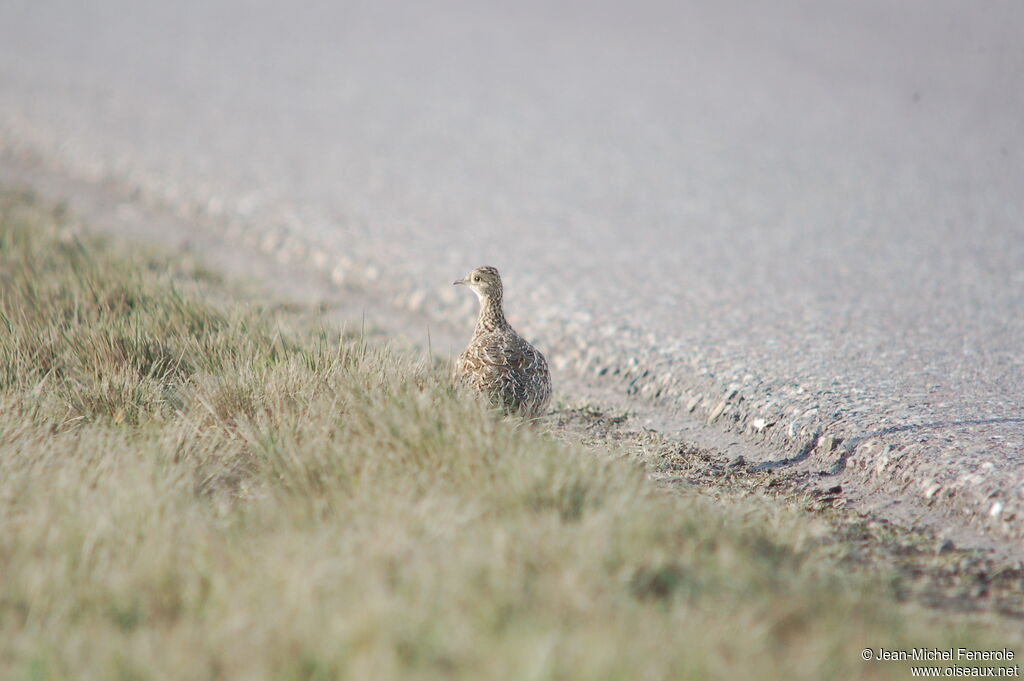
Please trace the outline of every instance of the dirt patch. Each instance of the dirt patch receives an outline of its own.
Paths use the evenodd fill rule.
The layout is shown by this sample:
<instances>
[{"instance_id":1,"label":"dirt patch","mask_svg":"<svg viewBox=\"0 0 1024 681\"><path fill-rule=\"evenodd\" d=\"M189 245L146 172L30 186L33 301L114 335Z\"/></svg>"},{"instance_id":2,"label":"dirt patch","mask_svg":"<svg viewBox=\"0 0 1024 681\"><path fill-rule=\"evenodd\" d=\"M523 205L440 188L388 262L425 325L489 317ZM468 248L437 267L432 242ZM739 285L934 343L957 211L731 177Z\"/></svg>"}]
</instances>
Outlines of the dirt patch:
<instances>
[{"instance_id":1,"label":"dirt patch","mask_svg":"<svg viewBox=\"0 0 1024 681\"><path fill-rule=\"evenodd\" d=\"M774 470L764 470L740 456L727 456L713 450L696 447L640 425L631 413L608 411L594 404L584 403L559 408L550 416L550 427L557 436L595 446L613 443L643 463L650 478L669 488L694 490L717 497L742 497L759 496L799 508L811 522L818 522L828 529L815 537L822 547L856 570L888 569L894 576L894 589L900 599L959 613L992 613L1024 620L1024 565L1018 560L998 556L992 549L960 547L932 531L901 526L880 515L851 508L847 492L840 484L822 487L807 474L794 475Z\"/></svg>"}]
</instances>

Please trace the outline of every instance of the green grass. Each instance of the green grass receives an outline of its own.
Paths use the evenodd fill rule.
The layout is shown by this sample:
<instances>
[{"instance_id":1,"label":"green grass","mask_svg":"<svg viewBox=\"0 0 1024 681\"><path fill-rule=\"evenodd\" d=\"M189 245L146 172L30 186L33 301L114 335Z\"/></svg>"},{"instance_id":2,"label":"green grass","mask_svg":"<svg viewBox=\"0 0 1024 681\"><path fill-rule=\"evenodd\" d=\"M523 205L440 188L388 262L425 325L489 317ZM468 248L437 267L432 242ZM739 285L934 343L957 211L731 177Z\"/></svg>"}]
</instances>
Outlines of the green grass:
<instances>
[{"instance_id":1,"label":"green grass","mask_svg":"<svg viewBox=\"0 0 1024 681\"><path fill-rule=\"evenodd\" d=\"M501 420L451 390L442 367L339 332L301 329L291 321L237 301L193 265L66 233L65 217L23 197L7 194L0 199L0 679L276 679L302 681L337 679L907 679L906 664L860 661L863 647L1018 647L1022 638L1001 627L895 603L886 572L851 572L817 546L815 526L783 505L756 501L729 502L657 488L636 460L615 451L567 445L537 429Z\"/></svg>"}]
</instances>

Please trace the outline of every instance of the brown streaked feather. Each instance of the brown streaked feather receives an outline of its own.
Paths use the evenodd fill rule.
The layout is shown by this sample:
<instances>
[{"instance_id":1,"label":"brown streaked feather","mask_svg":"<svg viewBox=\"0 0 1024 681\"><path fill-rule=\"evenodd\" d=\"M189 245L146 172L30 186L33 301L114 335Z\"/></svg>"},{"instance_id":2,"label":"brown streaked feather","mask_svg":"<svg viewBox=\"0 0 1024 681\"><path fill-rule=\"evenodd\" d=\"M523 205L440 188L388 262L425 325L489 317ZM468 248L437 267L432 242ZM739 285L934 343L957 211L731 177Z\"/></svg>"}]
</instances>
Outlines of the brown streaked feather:
<instances>
[{"instance_id":1,"label":"brown streaked feather","mask_svg":"<svg viewBox=\"0 0 1024 681\"><path fill-rule=\"evenodd\" d=\"M492 268L474 270L493 278L493 284L487 295L481 295L481 310L474 336L455 364L455 376L459 383L485 396L494 407L530 418L543 415L552 393L550 374L546 360L541 353L512 329L505 319L501 303L501 286L497 271Z\"/></svg>"}]
</instances>

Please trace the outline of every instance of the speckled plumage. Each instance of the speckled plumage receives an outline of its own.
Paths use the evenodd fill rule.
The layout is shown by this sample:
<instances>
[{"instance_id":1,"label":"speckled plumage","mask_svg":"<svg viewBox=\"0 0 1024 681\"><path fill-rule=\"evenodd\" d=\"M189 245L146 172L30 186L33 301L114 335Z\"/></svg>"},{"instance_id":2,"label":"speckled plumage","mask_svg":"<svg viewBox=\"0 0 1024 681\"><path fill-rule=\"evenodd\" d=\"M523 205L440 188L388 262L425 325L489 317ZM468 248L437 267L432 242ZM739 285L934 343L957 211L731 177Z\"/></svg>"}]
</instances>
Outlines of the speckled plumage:
<instances>
[{"instance_id":1,"label":"speckled plumage","mask_svg":"<svg viewBox=\"0 0 1024 681\"><path fill-rule=\"evenodd\" d=\"M493 406L500 408L507 414L513 413L529 418L534 418L545 413L551 394L551 382L550 373L544 356L509 325L504 316L501 278L496 268L485 266L476 269L465 278L454 283L466 285L476 293L480 302L480 313L472 340L455 362L455 377L459 383L485 396Z\"/></svg>"}]
</instances>

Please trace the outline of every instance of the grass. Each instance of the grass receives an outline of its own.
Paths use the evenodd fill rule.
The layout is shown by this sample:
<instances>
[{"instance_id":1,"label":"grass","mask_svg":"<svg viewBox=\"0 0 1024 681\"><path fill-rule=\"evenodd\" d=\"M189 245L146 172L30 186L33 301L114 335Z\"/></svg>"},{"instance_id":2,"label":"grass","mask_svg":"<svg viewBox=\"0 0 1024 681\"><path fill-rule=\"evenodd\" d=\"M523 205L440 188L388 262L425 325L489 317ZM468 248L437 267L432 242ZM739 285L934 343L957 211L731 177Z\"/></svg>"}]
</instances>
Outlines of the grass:
<instances>
[{"instance_id":1,"label":"grass","mask_svg":"<svg viewBox=\"0 0 1024 681\"><path fill-rule=\"evenodd\" d=\"M714 500L697 493L670 492L647 480L642 462L610 447L585 447L497 417L451 390L442 366L344 333L306 328L268 310L230 300L229 290L188 260L155 256L69 231L65 214L8 192L0 206L0 679L223 679L317 681L333 679L907 679L906 663L861 661L863 647L1014 648L1022 638L997 619L955 617L895 601L891 575L883 570L849 570L817 541L821 528L786 506L754 500Z\"/></svg>"}]
</instances>

